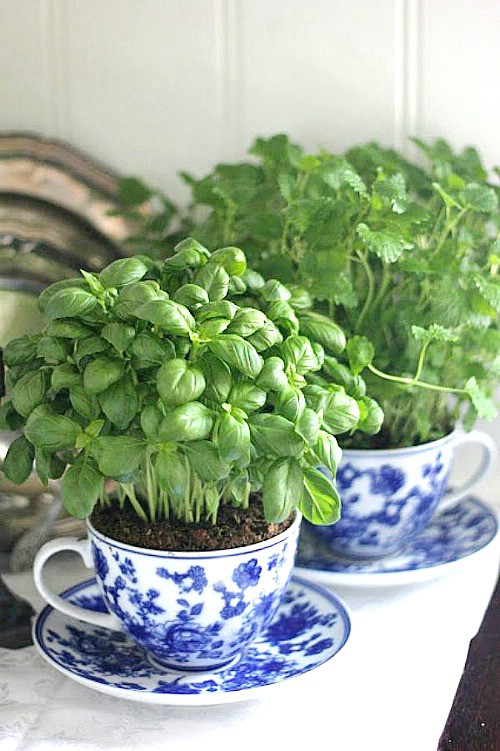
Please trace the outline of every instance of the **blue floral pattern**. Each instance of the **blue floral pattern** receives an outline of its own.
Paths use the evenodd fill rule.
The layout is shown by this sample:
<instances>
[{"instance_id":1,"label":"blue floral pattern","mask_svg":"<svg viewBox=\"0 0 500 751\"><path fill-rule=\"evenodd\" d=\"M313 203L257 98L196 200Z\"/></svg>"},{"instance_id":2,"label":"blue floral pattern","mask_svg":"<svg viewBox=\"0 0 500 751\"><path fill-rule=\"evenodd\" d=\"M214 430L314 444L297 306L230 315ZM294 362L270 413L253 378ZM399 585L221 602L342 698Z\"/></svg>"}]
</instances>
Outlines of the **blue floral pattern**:
<instances>
[{"instance_id":1,"label":"blue floral pattern","mask_svg":"<svg viewBox=\"0 0 500 751\"><path fill-rule=\"evenodd\" d=\"M329 542L336 553L355 558L372 558L383 557L401 548L402 544L416 534L428 524L446 488L452 452L446 446L441 450L430 448L425 452L409 452L405 459L396 458L382 462L369 458L360 459L346 451L337 473L337 485L342 501L342 512L340 521L332 526L314 528L316 533Z\"/></svg>"},{"instance_id":2,"label":"blue floral pattern","mask_svg":"<svg viewBox=\"0 0 500 751\"><path fill-rule=\"evenodd\" d=\"M125 546L110 543L93 533L91 539L91 548L96 572L106 606L121 622L123 631L163 664L172 668L206 670L231 662L269 623L276 611L292 571L298 531L297 524L290 536L275 543L267 541L253 553L245 551L211 556L200 554L173 555L131 550Z\"/></svg>"},{"instance_id":3,"label":"blue floral pattern","mask_svg":"<svg viewBox=\"0 0 500 751\"><path fill-rule=\"evenodd\" d=\"M315 668L332 658L344 645L349 635L350 623L345 607L336 596L321 587L294 577L271 624L247 649L237 662L216 671L199 673L172 671L151 659L147 652L121 632L114 632L76 621L48 606L38 617L35 629L35 643L44 656L56 667L85 682L91 687L127 697L138 692L156 695L154 701L168 704L174 694L197 698L198 704L211 703L235 692L246 698L249 690L264 687L292 678ZM106 607L94 580L76 586L62 595L65 599L78 604L84 602L99 610ZM244 578L245 584L253 579Z\"/></svg>"},{"instance_id":4,"label":"blue floral pattern","mask_svg":"<svg viewBox=\"0 0 500 751\"><path fill-rule=\"evenodd\" d=\"M335 555L329 546L307 528L302 529L299 545L297 565L304 570L334 573L362 574L366 573L379 574L414 571L439 566L460 560L481 550L498 534L498 522L496 516L488 506L475 497L469 497L460 501L452 508L440 512L423 531L418 534L400 554L374 561L350 561Z\"/></svg>"}]
</instances>

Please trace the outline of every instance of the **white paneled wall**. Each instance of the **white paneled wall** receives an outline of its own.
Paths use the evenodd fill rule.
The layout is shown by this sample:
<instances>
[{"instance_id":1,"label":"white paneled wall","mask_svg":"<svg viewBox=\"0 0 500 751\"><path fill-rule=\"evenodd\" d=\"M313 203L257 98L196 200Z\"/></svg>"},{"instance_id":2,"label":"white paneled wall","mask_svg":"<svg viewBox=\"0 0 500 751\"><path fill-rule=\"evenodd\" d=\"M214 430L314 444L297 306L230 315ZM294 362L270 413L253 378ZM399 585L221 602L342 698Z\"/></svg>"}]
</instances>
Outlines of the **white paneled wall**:
<instances>
[{"instance_id":1,"label":"white paneled wall","mask_svg":"<svg viewBox=\"0 0 500 751\"><path fill-rule=\"evenodd\" d=\"M254 135L286 131L309 147L322 143L334 149L372 138L402 146L409 135L448 136L455 144L478 143L489 164L500 161L500 140L497 136L500 108L500 3L495 0L0 0L0 129L24 129L67 140L122 171L139 173L180 199L185 195L175 173L182 168L202 173L218 160L241 158Z\"/></svg>"},{"instance_id":2,"label":"white paneled wall","mask_svg":"<svg viewBox=\"0 0 500 751\"><path fill-rule=\"evenodd\" d=\"M285 131L307 146L324 145L335 150L372 138L410 150L406 138L412 134L432 138L442 135L459 145L477 144L489 165L500 163L500 0L0 0L0 130L29 130L66 140L124 173L138 173L182 201L187 194L175 174L181 168L201 175L217 161L241 158L255 135Z\"/></svg>"}]
</instances>

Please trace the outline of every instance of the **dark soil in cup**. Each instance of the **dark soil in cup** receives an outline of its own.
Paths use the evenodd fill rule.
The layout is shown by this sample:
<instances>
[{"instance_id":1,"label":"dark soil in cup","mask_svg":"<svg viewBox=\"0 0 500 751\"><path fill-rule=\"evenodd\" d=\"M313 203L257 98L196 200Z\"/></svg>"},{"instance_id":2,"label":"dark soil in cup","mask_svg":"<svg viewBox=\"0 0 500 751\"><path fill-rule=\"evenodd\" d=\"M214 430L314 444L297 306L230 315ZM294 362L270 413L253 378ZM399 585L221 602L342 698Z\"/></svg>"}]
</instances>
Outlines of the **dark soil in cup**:
<instances>
[{"instance_id":1,"label":"dark soil in cup","mask_svg":"<svg viewBox=\"0 0 500 751\"><path fill-rule=\"evenodd\" d=\"M96 506L90 519L95 529L114 540L139 547L158 550L191 552L220 550L247 546L269 539L288 529L293 520L293 515L283 523L275 524L267 522L264 517L259 496L253 495L250 500L249 508L245 509L224 505L219 510L217 524L213 525L207 522L195 524L186 524L180 521L168 520L160 520L154 523L141 521L128 503L122 510L117 504L109 507Z\"/></svg>"},{"instance_id":2,"label":"dark soil in cup","mask_svg":"<svg viewBox=\"0 0 500 751\"><path fill-rule=\"evenodd\" d=\"M416 440L414 443L405 443L401 444L394 441L388 428L383 426L379 433L372 435L365 435L357 431L353 438L345 437L339 439L339 444L342 449L383 450L389 450L424 445L442 438L453 432L453 426L449 424L436 429L433 434L428 437L428 440L423 443Z\"/></svg>"}]
</instances>

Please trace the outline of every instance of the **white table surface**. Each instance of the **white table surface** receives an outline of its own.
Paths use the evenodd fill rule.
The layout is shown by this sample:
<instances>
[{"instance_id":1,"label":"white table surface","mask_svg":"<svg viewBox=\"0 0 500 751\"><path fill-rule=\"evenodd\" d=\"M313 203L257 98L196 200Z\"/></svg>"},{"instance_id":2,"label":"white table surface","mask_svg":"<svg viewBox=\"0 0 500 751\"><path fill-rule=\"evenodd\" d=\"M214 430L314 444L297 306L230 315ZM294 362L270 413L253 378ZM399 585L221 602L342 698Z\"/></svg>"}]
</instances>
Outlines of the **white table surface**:
<instances>
[{"instance_id":1,"label":"white table surface","mask_svg":"<svg viewBox=\"0 0 500 751\"><path fill-rule=\"evenodd\" d=\"M86 688L57 672L40 657L34 647L13 651L0 649L0 751L197 751L201 748L220 751L266 750L273 747L285 751L330 749L334 751L434 751L447 719L466 660L469 644L480 626L497 579L500 560L500 538L463 563L455 573L416 585L376 588L332 587L351 609L352 634L345 648L326 665L301 677L270 688L260 699L238 704L193 708L143 705L104 695ZM61 591L90 576L76 555L62 554L48 562L47 579ZM3 575L8 586L31 602L37 611L43 607L43 600L37 593L30 573ZM480 496L499 510L500 462L479 488ZM471 453L457 457L451 484L460 485L478 458Z\"/></svg>"},{"instance_id":2,"label":"white table surface","mask_svg":"<svg viewBox=\"0 0 500 751\"><path fill-rule=\"evenodd\" d=\"M0 751L108 750L193 751L203 748L237 751L275 746L286 749L327 748L339 751L435 751L449 712L466 659L469 642L479 628L496 580L500 556L500 538L467 561L456 572L423 584L372 589L334 588L352 610L353 634L342 652L322 667L296 679L270 688L260 699L238 704L193 708L142 705L99 694L70 680L45 663L32 646L18 651L0 650ZM90 575L75 557L67 555L52 560L48 576L61 590ZM30 573L5 575L6 584L40 608L43 604L34 587Z\"/></svg>"}]
</instances>

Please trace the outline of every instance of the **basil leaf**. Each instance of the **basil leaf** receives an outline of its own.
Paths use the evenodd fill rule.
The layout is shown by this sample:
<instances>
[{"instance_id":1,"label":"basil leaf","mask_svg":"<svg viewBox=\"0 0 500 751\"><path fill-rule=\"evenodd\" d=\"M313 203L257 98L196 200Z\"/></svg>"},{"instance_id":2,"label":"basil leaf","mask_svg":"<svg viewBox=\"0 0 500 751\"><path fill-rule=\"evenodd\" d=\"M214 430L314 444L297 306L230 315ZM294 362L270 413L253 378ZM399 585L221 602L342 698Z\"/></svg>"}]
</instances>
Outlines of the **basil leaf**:
<instances>
[{"instance_id":1,"label":"basil leaf","mask_svg":"<svg viewBox=\"0 0 500 751\"><path fill-rule=\"evenodd\" d=\"M355 377L347 366L340 363L335 357L325 356L323 368L326 374L334 383L343 387L348 394L352 395L356 382Z\"/></svg>"},{"instance_id":2,"label":"basil leaf","mask_svg":"<svg viewBox=\"0 0 500 751\"><path fill-rule=\"evenodd\" d=\"M291 297L291 293L282 283L275 279L269 279L261 289L260 293L264 300L270 303L278 301L288 301Z\"/></svg>"},{"instance_id":3,"label":"basil leaf","mask_svg":"<svg viewBox=\"0 0 500 751\"><path fill-rule=\"evenodd\" d=\"M202 287L197 284L188 283L181 286L176 292L174 296L175 301L182 304L191 309L197 309L205 304L209 302L208 292Z\"/></svg>"},{"instance_id":4,"label":"basil leaf","mask_svg":"<svg viewBox=\"0 0 500 751\"><path fill-rule=\"evenodd\" d=\"M257 379L257 386L265 391L279 391L288 387L289 385L288 379L284 371L284 361L279 357L272 356L266 359L262 369Z\"/></svg>"},{"instance_id":5,"label":"basil leaf","mask_svg":"<svg viewBox=\"0 0 500 751\"><path fill-rule=\"evenodd\" d=\"M248 341L237 335L223 334L210 342L208 346L211 352L229 365L250 378L256 378L263 366L263 360L252 345Z\"/></svg>"},{"instance_id":6,"label":"basil leaf","mask_svg":"<svg viewBox=\"0 0 500 751\"><path fill-rule=\"evenodd\" d=\"M327 317L311 311L300 315L299 322L301 333L313 340L317 341L328 350L335 354L339 354L345 349L346 343L346 338L341 328Z\"/></svg>"},{"instance_id":7,"label":"basil leaf","mask_svg":"<svg viewBox=\"0 0 500 751\"><path fill-rule=\"evenodd\" d=\"M382 426L384 419L384 414L379 404L372 398L365 396L358 401L358 405L360 408L360 414L361 418L358 424L358 429L369 435L373 435L379 432Z\"/></svg>"},{"instance_id":8,"label":"basil leaf","mask_svg":"<svg viewBox=\"0 0 500 751\"><path fill-rule=\"evenodd\" d=\"M267 316L270 319L287 332L287 334L299 334L299 321L294 310L288 302L284 301L277 301L270 304L267 310Z\"/></svg>"},{"instance_id":9,"label":"basil leaf","mask_svg":"<svg viewBox=\"0 0 500 751\"><path fill-rule=\"evenodd\" d=\"M242 381L238 381L232 386L229 396L227 400L232 406L240 409L247 413L253 412L263 407L266 402L266 393L255 386L252 382Z\"/></svg>"},{"instance_id":10,"label":"basil leaf","mask_svg":"<svg viewBox=\"0 0 500 751\"><path fill-rule=\"evenodd\" d=\"M71 287L67 289L61 289L51 296L46 303L43 312L49 320L77 316L81 316L90 312L97 304L97 299L89 292L78 287Z\"/></svg>"},{"instance_id":11,"label":"basil leaf","mask_svg":"<svg viewBox=\"0 0 500 751\"><path fill-rule=\"evenodd\" d=\"M107 341L121 354L124 352L133 340L136 332L134 327L123 323L117 323L113 322L103 327L101 333L102 337Z\"/></svg>"},{"instance_id":12,"label":"basil leaf","mask_svg":"<svg viewBox=\"0 0 500 751\"><path fill-rule=\"evenodd\" d=\"M169 334L182 336L186 336L194 330L196 325L194 318L186 307L170 300L153 300L140 306L135 315L142 320L148 321L166 330Z\"/></svg>"},{"instance_id":13,"label":"basil leaf","mask_svg":"<svg viewBox=\"0 0 500 751\"><path fill-rule=\"evenodd\" d=\"M148 332L143 332L138 334L131 344L130 350L136 359L135 366L138 370L155 366L160 365L166 361L175 357L175 349L173 343L168 339L160 338L153 334Z\"/></svg>"},{"instance_id":14,"label":"basil leaf","mask_svg":"<svg viewBox=\"0 0 500 751\"><path fill-rule=\"evenodd\" d=\"M39 335L27 335L14 339L7 343L3 351L3 361L6 366L12 367L29 363L37 357L37 348L39 339Z\"/></svg>"},{"instance_id":15,"label":"basil leaf","mask_svg":"<svg viewBox=\"0 0 500 751\"><path fill-rule=\"evenodd\" d=\"M83 387L77 384L69 387L69 396L71 404L77 413L88 420L92 421L98 418L101 412L99 403L95 395L87 393Z\"/></svg>"},{"instance_id":16,"label":"basil leaf","mask_svg":"<svg viewBox=\"0 0 500 751\"><path fill-rule=\"evenodd\" d=\"M371 363L375 353L373 345L367 337L361 336L355 336L347 343L347 352L351 368L354 374L358 374Z\"/></svg>"},{"instance_id":17,"label":"basil leaf","mask_svg":"<svg viewBox=\"0 0 500 751\"><path fill-rule=\"evenodd\" d=\"M143 440L130 436L124 435L122 436L100 436L95 439L97 460L99 469L104 476L112 478L117 478L129 472L133 472L139 465L143 457L145 444Z\"/></svg>"},{"instance_id":18,"label":"basil leaf","mask_svg":"<svg viewBox=\"0 0 500 751\"><path fill-rule=\"evenodd\" d=\"M236 334L244 337L248 337L265 326L268 319L262 311L250 308L240 308L227 328L227 334Z\"/></svg>"},{"instance_id":19,"label":"basil leaf","mask_svg":"<svg viewBox=\"0 0 500 751\"><path fill-rule=\"evenodd\" d=\"M35 468L40 480L45 487L48 487L50 473L51 453L42 448L36 448L35 453Z\"/></svg>"},{"instance_id":20,"label":"basil leaf","mask_svg":"<svg viewBox=\"0 0 500 751\"><path fill-rule=\"evenodd\" d=\"M302 495L300 499L299 508L306 519L313 524L323 525L332 524L338 521L340 517L341 501L337 490L330 480L319 470L312 468L304 468L303 489Z\"/></svg>"},{"instance_id":21,"label":"basil leaf","mask_svg":"<svg viewBox=\"0 0 500 751\"><path fill-rule=\"evenodd\" d=\"M250 336L248 340L256 349L258 351L263 351L275 345L280 344L283 340L282 334L277 327L272 321L268 320L264 327Z\"/></svg>"},{"instance_id":22,"label":"basil leaf","mask_svg":"<svg viewBox=\"0 0 500 751\"><path fill-rule=\"evenodd\" d=\"M213 338L226 331L230 323L230 319L220 318L210 318L199 325L198 332L199 336L203 338Z\"/></svg>"},{"instance_id":23,"label":"basil leaf","mask_svg":"<svg viewBox=\"0 0 500 751\"><path fill-rule=\"evenodd\" d=\"M123 364L121 361L107 357L99 357L88 364L85 369L83 376L83 383L85 391L89 394L97 394L103 392L111 385L122 377L123 373Z\"/></svg>"},{"instance_id":24,"label":"basil leaf","mask_svg":"<svg viewBox=\"0 0 500 751\"><path fill-rule=\"evenodd\" d=\"M204 398L221 404L228 401L232 383L232 379L230 370L227 364L207 351L199 363L205 376L206 386L204 393Z\"/></svg>"},{"instance_id":25,"label":"basil leaf","mask_svg":"<svg viewBox=\"0 0 500 751\"><path fill-rule=\"evenodd\" d=\"M114 425L120 430L126 430L135 416L139 408L139 402L136 388L131 377L127 376L113 384L98 396L99 403L103 412L113 425Z\"/></svg>"},{"instance_id":26,"label":"basil leaf","mask_svg":"<svg viewBox=\"0 0 500 751\"><path fill-rule=\"evenodd\" d=\"M165 260L163 268L163 273L173 273L187 269L195 269L200 267L207 262L210 257L210 253L206 248L193 238L189 237L177 244L174 248L174 254Z\"/></svg>"},{"instance_id":27,"label":"basil leaf","mask_svg":"<svg viewBox=\"0 0 500 751\"><path fill-rule=\"evenodd\" d=\"M157 388L161 398L165 405L171 405L178 406L196 400L204 391L206 384L203 374L200 369L189 364L186 360L176 358L166 362L158 371L156 379Z\"/></svg>"},{"instance_id":28,"label":"basil leaf","mask_svg":"<svg viewBox=\"0 0 500 751\"><path fill-rule=\"evenodd\" d=\"M73 339L85 338L91 336L93 332L91 328L76 320L66 319L57 319L50 323L45 330L45 334L49 336Z\"/></svg>"},{"instance_id":29,"label":"basil leaf","mask_svg":"<svg viewBox=\"0 0 500 751\"><path fill-rule=\"evenodd\" d=\"M78 457L74 464L67 470L62 479L61 485L62 499L64 507L69 514L78 518L85 518L90 514L103 489L104 479L101 475L94 461L90 458L82 458Z\"/></svg>"},{"instance_id":30,"label":"basil leaf","mask_svg":"<svg viewBox=\"0 0 500 751\"><path fill-rule=\"evenodd\" d=\"M254 292L261 290L265 283L264 279L259 273L254 270L247 267L247 268L242 275L243 280L251 291Z\"/></svg>"},{"instance_id":31,"label":"basil leaf","mask_svg":"<svg viewBox=\"0 0 500 751\"><path fill-rule=\"evenodd\" d=\"M289 301L289 304L294 308L300 311L310 309L313 304L312 298L309 292L304 288L293 284L289 284L288 288L291 294Z\"/></svg>"},{"instance_id":32,"label":"basil leaf","mask_svg":"<svg viewBox=\"0 0 500 751\"><path fill-rule=\"evenodd\" d=\"M219 450L219 454L222 461L240 464L244 466L249 464L250 458L250 431L247 423L243 420L239 420L226 412L220 416L217 433L217 443Z\"/></svg>"},{"instance_id":33,"label":"basil leaf","mask_svg":"<svg viewBox=\"0 0 500 751\"><path fill-rule=\"evenodd\" d=\"M170 449L160 449L155 459L155 467L159 482L162 489L166 490L169 496L178 501L183 501L186 495L186 488L189 488L190 478L189 467L185 458Z\"/></svg>"},{"instance_id":34,"label":"basil leaf","mask_svg":"<svg viewBox=\"0 0 500 751\"><path fill-rule=\"evenodd\" d=\"M279 415L264 413L259 413L250 416L248 423L250 428L252 441L259 454L269 454L279 456L297 456L304 450L304 443L301 437L296 433L294 424L285 418Z\"/></svg>"},{"instance_id":35,"label":"basil leaf","mask_svg":"<svg viewBox=\"0 0 500 751\"><path fill-rule=\"evenodd\" d=\"M66 449L71 449L75 447L78 435L82 432L80 426L69 418L62 415L51 414L45 415L41 414L35 415L32 414L28 420L25 427L25 435L28 440L38 448L43 448L50 452Z\"/></svg>"},{"instance_id":36,"label":"basil leaf","mask_svg":"<svg viewBox=\"0 0 500 751\"><path fill-rule=\"evenodd\" d=\"M219 301L211 302L201 307L197 312L197 320L201 323L212 318L220 318L233 319L239 309L235 304L227 300L221 300Z\"/></svg>"},{"instance_id":37,"label":"basil leaf","mask_svg":"<svg viewBox=\"0 0 500 751\"><path fill-rule=\"evenodd\" d=\"M201 440L206 438L210 435L213 425L214 420L212 412L205 405L195 401L180 406L168 413L164 418L160 427L160 439L163 441L181 442L186 441Z\"/></svg>"},{"instance_id":38,"label":"basil leaf","mask_svg":"<svg viewBox=\"0 0 500 751\"><path fill-rule=\"evenodd\" d=\"M319 463L327 468L334 478L338 466L342 457L342 452L334 436L320 429L317 440L313 447L314 454L318 457Z\"/></svg>"},{"instance_id":39,"label":"basil leaf","mask_svg":"<svg viewBox=\"0 0 500 751\"><path fill-rule=\"evenodd\" d=\"M95 335L87 338L78 340L76 344L74 356L75 361L79 366L84 358L101 352L109 350L109 342L99 336Z\"/></svg>"},{"instance_id":40,"label":"basil leaf","mask_svg":"<svg viewBox=\"0 0 500 751\"><path fill-rule=\"evenodd\" d=\"M222 266L215 263L209 262L196 272L194 279L195 283L204 288L208 294L209 300L214 301L223 299L227 294L229 287L229 283L230 279L228 274Z\"/></svg>"},{"instance_id":41,"label":"basil leaf","mask_svg":"<svg viewBox=\"0 0 500 751\"><path fill-rule=\"evenodd\" d=\"M227 462L223 461L216 446L211 441L193 441L186 444L183 450L188 458L191 465L200 478L204 482L215 482L228 477L231 467Z\"/></svg>"},{"instance_id":42,"label":"basil leaf","mask_svg":"<svg viewBox=\"0 0 500 751\"><path fill-rule=\"evenodd\" d=\"M148 302L163 299L168 299L168 294L162 291L157 281L148 280L139 282L122 288L114 305L113 312L121 318L126 320L135 318L138 308Z\"/></svg>"},{"instance_id":43,"label":"basil leaf","mask_svg":"<svg viewBox=\"0 0 500 751\"><path fill-rule=\"evenodd\" d=\"M143 261L136 257L117 259L99 273L99 279L105 289L112 287L117 288L132 284L140 281L148 271L148 268Z\"/></svg>"},{"instance_id":44,"label":"basil leaf","mask_svg":"<svg viewBox=\"0 0 500 751\"><path fill-rule=\"evenodd\" d=\"M240 248L229 246L214 251L211 256L211 261L221 265L230 276L241 277L246 270L247 266L246 258L244 253Z\"/></svg>"},{"instance_id":45,"label":"basil leaf","mask_svg":"<svg viewBox=\"0 0 500 751\"><path fill-rule=\"evenodd\" d=\"M87 286L84 280L80 277L60 280L50 285L43 290L38 297L38 306L41 312L44 313L49 302L54 296L58 292L62 290L78 288L82 289L86 289Z\"/></svg>"},{"instance_id":46,"label":"basil leaf","mask_svg":"<svg viewBox=\"0 0 500 751\"><path fill-rule=\"evenodd\" d=\"M325 388L317 384L308 384L304 387L303 391L306 401L306 405L311 408L317 413L321 410L325 410L330 394Z\"/></svg>"},{"instance_id":47,"label":"basil leaf","mask_svg":"<svg viewBox=\"0 0 500 751\"><path fill-rule=\"evenodd\" d=\"M47 371L36 370L36 371L27 373L19 379L11 391L10 396L14 409L20 414L26 417L39 405L44 401L49 385L49 376Z\"/></svg>"},{"instance_id":48,"label":"basil leaf","mask_svg":"<svg viewBox=\"0 0 500 751\"><path fill-rule=\"evenodd\" d=\"M37 356L46 360L46 362L53 363L60 363L66 361L70 351L70 344L53 337L47 336L42 336L39 341L37 347Z\"/></svg>"},{"instance_id":49,"label":"basil leaf","mask_svg":"<svg viewBox=\"0 0 500 751\"><path fill-rule=\"evenodd\" d=\"M28 478L32 471L35 454L34 446L23 436L21 436L11 443L1 467L6 477L12 482L19 485L25 482Z\"/></svg>"},{"instance_id":50,"label":"basil leaf","mask_svg":"<svg viewBox=\"0 0 500 751\"><path fill-rule=\"evenodd\" d=\"M309 408L305 407L298 416L296 420L295 430L303 439L308 444L315 444L319 438L320 428L320 421L316 412Z\"/></svg>"},{"instance_id":51,"label":"basil leaf","mask_svg":"<svg viewBox=\"0 0 500 751\"><path fill-rule=\"evenodd\" d=\"M82 380L82 376L76 368L68 363L64 363L59 365L58 365L52 370L51 379L51 388L56 393L61 390L72 386L81 384Z\"/></svg>"},{"instance_id":52,"label":"basil leaf","mask_svg":"<svg viewBox=\"0 0 500 751\"><path fill-rule=\"evenodd\" d=\"M298 503L301 496L303 484L303 470L295 459L283 459L276 460L271 466L265 476L262 491L262 498L265 516L267 521L277 523L285 521Z\"/></svg>"},{"instance_id":53,"label":"basil leaf","mask_svg":"<svg viewBox=\"0 0 500 751\"><path fill-rule=\"evenodd\" d=\"M300 388L293 386L288 386L280 392L278 392L275 404L275 410L292 422L295 422L303 412L306 406L305 398Z\"/></svg>"},{"instance_id":54,"label":"basil leaf","mask_svg":"<svg viewBox=\"0 0 500 751\"><path fill-rule=\"evenodd\" d=\"M309 340L303 336L292 335L288 337L280 347L281 354L287 366L293 366L297 373L304 374L312 370L316 370L320 369L321 365L316 354L313 349Z\"/></svg>"},{"instance_id":55,"label":"basil leaf","mask_svg":"<svg viewBox=\"0 0 500 751\"><path fill-rule=\"evenodd\" d=\"M159 408L153 404L149 404L142 410L140 420L142 429L147 438L151 441L155 442L159 440L160 429L161 423L163 419L163 415Z\"/></svg>"},{"instance_id":56,"label":"basil leaf","mask_svg":"<svg viewBox=\"0 0 500 751\"><path fill-rule=\"evenodd\" d=\"M328 398L323 417L323 424L329 432L335 435L356 429L360 416L360 410L356 400L346 394L343 388L339 387L338 390L332 390Z\"/></svg>"}]
</instances>

